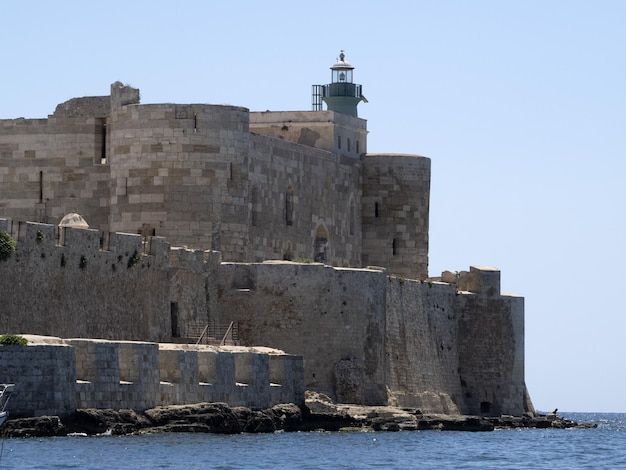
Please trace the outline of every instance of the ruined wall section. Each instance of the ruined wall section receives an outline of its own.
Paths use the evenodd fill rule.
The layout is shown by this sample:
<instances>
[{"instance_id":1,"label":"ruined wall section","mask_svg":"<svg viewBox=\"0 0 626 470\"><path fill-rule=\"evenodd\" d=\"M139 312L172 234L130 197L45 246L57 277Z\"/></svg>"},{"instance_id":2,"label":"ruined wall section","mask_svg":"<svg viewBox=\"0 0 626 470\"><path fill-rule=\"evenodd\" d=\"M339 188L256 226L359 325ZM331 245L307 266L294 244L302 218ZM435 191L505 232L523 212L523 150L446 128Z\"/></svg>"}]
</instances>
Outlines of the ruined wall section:
<instances>
[{"instance_id":1,"label":"ruined wall section","mask_svg":"<svg viewBox=\"0 0 626 470\"><path fill-rule=\"evenodd\" d=\"M381 271L333 268L319 264L306 264L282 262L260 264L222 264L219 273L219 308L223 321L238 321L242 345L266 344L304 357L305 389L320 391L344 403L386 404L384 339L386 275Z\"/></svg>"},{"instance_id":2,"label":"ruined wall section","mask_svg":"<svg viewBox=\"0 0 626 470\"><path fill-rule=\"evenodd\" d=\"M415 281L389 276L387 285L386 302L387 319L386 323L385 340L386 377L389 396L389 404L394 406L419 408L423 413L437 413L452 414L459 413L463 408L463 398L458 375L459 361L459 351L457 343L457 315L455 311L455 285L426 281Z\"/></svg>"},{"instance_id":3,"label":"ruined wall section","mask_svg":"<svg viewBox=\"0 0 626 470\"><path fill-rule=\"evenodd\" d=\"M341 156L328 152L269 137L251 135L250 212L251 261L260 261L268 259L305 259L318 261L337 266L361 266L361 245L360 194L362 165L360 161Z\"/></svg>"},{"instance_id":4,"label":"ruined wall section","mask_svg":"<svg viewBox=\"0 0 626 470\"><path fill-rule=\"evenodd\" d=\"M156 105L128 105L114 109L111 118L111 138L113 147L111 157L111 230L163 236L177 246L183 245L193 248L220 250L224 259L239 261L244 259L247 247L248 233L247 223L248 153L249 146L248 111L244 108L226 106L160 104Z\"/></svg>"},{"instance_id":5,"label":"ruined wall section","mask_svg":"<svg viewBox=\"0 0 626 470\"><path fill-rule=\"evenodd\" d=\"M163 239L153 238L149 241L148 254L143 255L142 239L139 235L111 234L105 251L100 249L101 234L95 230L66 228L62 236L62 245L57 245L54 225L28 223L20 226L16 252L7 260L0 263L0 289L2 296L0 315L0 331L7 333L52 335L66 337L81 337L157 341L169 341L171 337L169 310L169 246ZM0 220L0 230L7 226L6 221Z\"/></svg>"},{"instance_id":6,"label":"ruined wall section","mask_svg":"<svg viewBox=\"0 0 626 470\"><path fill-rule=\"evenodd\" d=\"M109 169L106 163L106 134L104 128L105 118L89 116L75 116L69 111L73 108L68 105L65 114L51 116L47 119L24 119L0 120L0 208L3 216L19 220L29 220L57 224L67 212L80 212L93 229L108 230L109 178Z\"/></svg>"},{"instance_id":7,"label":"ruined wall section","mask_svg":"<svg viewBox=\"0 0 626 470\"><path fill-rule=\"evenodd\" d=\"M362 198L363 250L362 260L364 266L383 266L391 273L411 279L425 279L428 275L429 196L430 190L430 159L415 155L381 154L366 154L364 161L363 194Z\"/></svg>"}]
</instances>

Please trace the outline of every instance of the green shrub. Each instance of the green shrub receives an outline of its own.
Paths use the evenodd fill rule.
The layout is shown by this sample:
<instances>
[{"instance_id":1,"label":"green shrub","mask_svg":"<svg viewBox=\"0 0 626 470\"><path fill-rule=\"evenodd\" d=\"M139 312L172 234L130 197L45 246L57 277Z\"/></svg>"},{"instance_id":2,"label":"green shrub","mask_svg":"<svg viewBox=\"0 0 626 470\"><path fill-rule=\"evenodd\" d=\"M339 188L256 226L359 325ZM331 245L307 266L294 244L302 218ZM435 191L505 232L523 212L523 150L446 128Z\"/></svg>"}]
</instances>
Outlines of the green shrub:
<instances>
[{"instance_id":1,"label":"green shrub","mask_svg":"<svg viewBox=\"0 0 626 470\"><path fill-rule=\"evenodd\" d=\"M15 252L16 248L16 243L14 239L6 232L0 230L0 261L4 261L8 259Z\"/></svg>"},{"instance_id":2,"label":"green shrub","mask_svg":"<svg viewBox=\"0 0 626 470\"><path fill-rule=\"evenodd\" d=\"M28 340L22 336L9 334L0 335L0 345L18 345L23 346L28 344Z\"/></svg>"}]
</instances>

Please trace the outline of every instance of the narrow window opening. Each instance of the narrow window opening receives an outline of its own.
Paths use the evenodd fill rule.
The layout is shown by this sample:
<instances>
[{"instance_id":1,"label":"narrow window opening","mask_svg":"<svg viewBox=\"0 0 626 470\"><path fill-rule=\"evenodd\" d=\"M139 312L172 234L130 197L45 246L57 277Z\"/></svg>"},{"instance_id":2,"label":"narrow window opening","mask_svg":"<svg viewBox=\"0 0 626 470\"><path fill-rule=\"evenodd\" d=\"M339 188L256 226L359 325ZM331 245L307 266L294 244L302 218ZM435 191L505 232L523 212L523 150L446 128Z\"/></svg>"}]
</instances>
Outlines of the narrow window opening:
<instances>
[{"instance_id":1,"label":"narrow window opening","mask_svg":"<svg viewBox=\"0 0 626 470\"><path fill-rule=\"evenodd\" d=\"M397 255L398 247L398 241L395 237L392 242L392 255L395 256Z\"/></svg>"},{"instance_id":2,"label":"narrow window opening","mask_svg":"<svg viewBox=\"0 0 626 470\"><path fill-rule=\"evenodd\" d=\"M251 214L251 226L257 226L258 220L258 188L256 184L253 184L251 188L250 194Z\"/></svg>"},{"instance_id":3,"label":"narrow window opening","mask_svg":"<svg viewBox=\"0 0 626 470\"><path fill-rule=\"evenodd\" d=\"M354 235L355 227L355 212L354 201L352 201L350 206L349 223L349 233L351 236Z\"/></svg>"},{"instance_id":4,"label":"narrow window opening","mask_svg":"<svg viewBox=\"0 0 626 470\"><path fill-rule=\"evenodd\" d=\"M377 218L379 217L379 207L378 202L375 202L374 211L374 217Z\"/></svg>"},{"instance_id":5,"label":"narrow window opening","mask_svg":"<svg viewBox=\"0 0 626 470\"><path fill-rule=\"evenodd\" d=\"M100 156L101 160L101 164L106 164L107 162L107 158L106 154L107 150L106 146L107 136L107 127L106 123L103 123L101 130L101 136L102 140L101 145L101 154Z\"/></svg>"},{"instance_id":6,"label":"narrow window opening","mask_svg":"<svg viewBox=\"0 0 626 470\"><path fill-rule=\"evenodd\" d=\"M43 201L43 171L40 171L39 174L39 203L42 203Z\"/></svg>"},{"instance_id":7,"label":"narrow window opening","mask_svg":"<svg viewBox=\"0 0 626 470\"><path fill-rule=\"evenodd\" d=\"M342 136L338 136L338 142L337 140L338 144L336 145L338 145L338 149L341 149L342 146L341 137Z\"/></svg>"},{"instance_id":8,"label":"narrow window opening","mask_svg":"<svg viewBox=\"0 0 626 470\"><path fill-rule=\"evenodd\" d=\"M197 113L194 113L194 132L197 132L197 122L198 124L197 117Z\"/></svg>"},{"instance_id":9,"label":"narrow window opening","mask_svg":"<svg viewBox=\"0 0 626 470\"><path fill-rule=\"evenodd\" d=\"M231 161L229 164L228 172L229 170L229 180L233 180L233 165Z\"/></svg>"},{"instance_id":10,"label":"narrow window opening","mask_svg":"<svg viewBox=\"0 0 626 470\"><path fill-rule=\"evenodd\" d=\"M349 138L347 138L347 151L350 152L351 150L351 139Z\"/></svg>"},{"instance_id":11,"label":"narrow window opening","mask_svg":"<svg viewBox=\"0 0 626 470\"><path fill-rule=\"evenodd\" d=\"M178 326L178 303L176 302L170 302L171 325L172 337L176 338L180 337L180 334Z\"/></svg>"},{"instance_id":12,"label":"narrow window opening","mask_svg":"<svg viewBox=\"0 0 626 470\"><path fill-rule=\"evenodd\" d=\"M355 142L355 150L358 155L359 152L359 142L357 139Z\"/></svg>"},{"instance_id":13,"label":"narrow window opening","mask_svg":"<svg viewBox=\"0 0 626 470\"><path fill-rule=\"evenodd\" d=\"M290 226L293 225L293 214L294 210L293 195L293 190L290 186L286 192L285 207L285 215L286 225Z\"/></svg>"}]
</instances>

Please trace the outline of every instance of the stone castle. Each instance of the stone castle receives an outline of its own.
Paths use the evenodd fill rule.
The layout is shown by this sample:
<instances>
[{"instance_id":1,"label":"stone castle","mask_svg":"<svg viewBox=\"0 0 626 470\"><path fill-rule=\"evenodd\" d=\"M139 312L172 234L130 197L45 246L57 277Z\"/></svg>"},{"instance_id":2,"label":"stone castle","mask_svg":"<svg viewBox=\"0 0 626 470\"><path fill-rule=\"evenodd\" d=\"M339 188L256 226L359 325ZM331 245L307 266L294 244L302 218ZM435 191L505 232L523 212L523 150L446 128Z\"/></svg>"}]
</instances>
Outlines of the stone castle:
<instances>
[{"instance_id":1,"label":"stone castle","mask_svg":"<svg viewBox=\"0 0 626 470\"><path fill-rule=\"evenodd\" d=\"M167 343L192 341L204 325L235 325L240 345L267 345L304 358L304 386L343 402L416 406L430 412L477 414L520 414L533 409L524 384L524 310L522 297L501 294L498 269L474 266L467 272L446 272L436 278L428 278L429 158L403 154L367 154L367 122L357 116L357 105L363 100L362 87L353 82L353 68L343 54L331 68L331 84L313 86L313 111L281 112L252 112L240 107L199 104L140 104L138 89L115 82L109 96L75 98L59 105L47 119L0 119L0 217L0 227L19 241L16 254L0 265L0 288L3 293L0 330L72 338L96 338ZM69 213L80 214L90 227L73 224Z\"/></svg>"}]
</instances>

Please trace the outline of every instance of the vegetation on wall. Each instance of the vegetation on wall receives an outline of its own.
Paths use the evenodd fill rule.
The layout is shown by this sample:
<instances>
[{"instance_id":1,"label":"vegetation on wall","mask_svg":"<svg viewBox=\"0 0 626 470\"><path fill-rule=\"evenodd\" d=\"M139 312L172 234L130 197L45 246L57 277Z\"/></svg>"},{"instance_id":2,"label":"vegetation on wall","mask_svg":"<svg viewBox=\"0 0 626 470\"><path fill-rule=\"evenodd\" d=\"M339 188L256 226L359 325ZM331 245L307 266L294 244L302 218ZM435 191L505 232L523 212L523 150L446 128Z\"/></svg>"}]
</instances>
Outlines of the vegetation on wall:
<instances>
[{"instance_id":1,"label":"vegetation on wall","mask_svg":"<svg viewBox=\"0 0 626 470\"><path fill-rule=\"evenodd\" d=\"M135 250L133 254L128 260L127 268L129 268L129 269L139 262L141 259L141 254L137 251Z\"/></svg>"},{"instance_id":2,"label":"vegetation on wall","mask_svg":"<svg viewBox=\"0 0 626 470\"><path fill-rule=\"evenodd\" d=\"M4 261L8 259L16 250L16 243L14 239L6 232L0 230L0 261Z\"/></svg>"},{"instance_id":3,"label":"vegetation on wall","mask_svg":"<svg viewBox=\"0 0 626 470\"><path fill-rule=\"evenodd\" d=\"M3 334L5 335L0 335L0 344L3 345L26 345L28 344L28 340L22 336L10 334Z\"/></svg>"}]
</instances>

